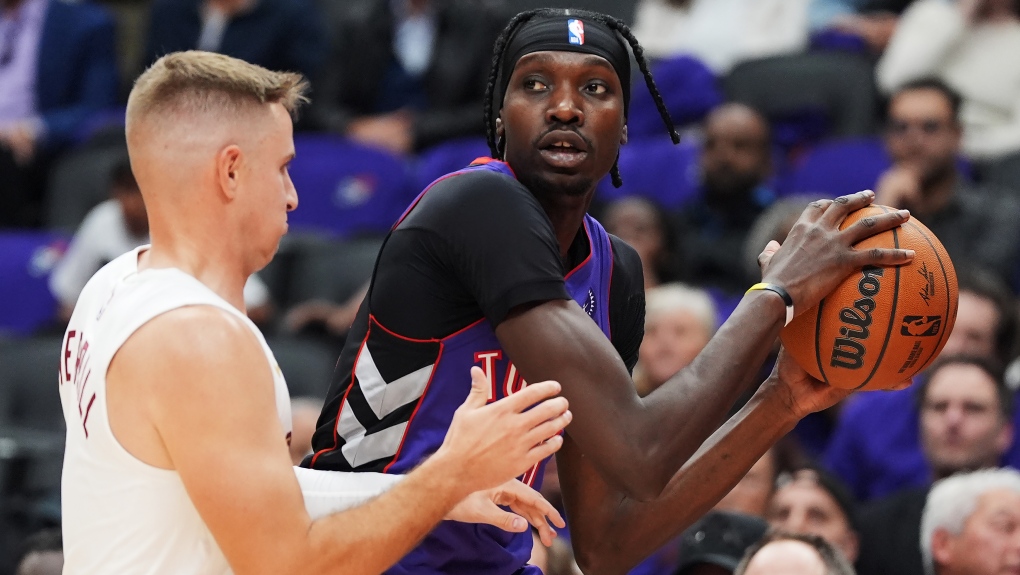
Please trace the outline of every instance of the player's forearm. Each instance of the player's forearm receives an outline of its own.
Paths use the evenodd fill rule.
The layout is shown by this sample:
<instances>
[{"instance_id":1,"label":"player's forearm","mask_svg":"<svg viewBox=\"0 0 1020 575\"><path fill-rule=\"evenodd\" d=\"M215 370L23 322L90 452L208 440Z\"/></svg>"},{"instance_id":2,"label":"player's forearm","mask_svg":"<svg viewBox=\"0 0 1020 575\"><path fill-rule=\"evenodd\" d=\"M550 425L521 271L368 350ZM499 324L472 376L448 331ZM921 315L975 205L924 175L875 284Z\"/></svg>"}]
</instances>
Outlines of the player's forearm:
<instances>
[{"instance_id":1,"label":"player's forearm","mask_svg":"<svg viewBox=\"0 0 1020 575\"><path fill-rule=\"evenodd\" d=\"M653 501L641 502L627 497L607 484L590 467L578 474L577 461L561 464L560 471L569 520L572 527L572 540L578 561L587 575L623 574L698 519L728 493L772 444L792 429L797 420L778 395L769 390L767 381L760 392L736 415L723 425L671 479L662 494Z\"/></svg>"},{"instance_id":2,"label":"player's forearm","mask_svg":"<svg viewBox=\"0 0 1020 575\"><path fill-rule=\"evenodd\" d=\"M656 473L663 488L673 475L723 422L737 399L758 381L761 367L771 350L785 319L785 305L775 293L758 291L744 297L731 316L692 363L643 400L646 422L644 429L647 458L645 468Z\"/></svg>"},{"instance_id":3,"label":"player's forearm","mask_svg":"<svg viewBox=\"0 0 1020 575\"><path fill-rule=\"evenodd\" d=\"M452 473L447 461L434 456L386 492L362 505L313 522L309 530L307 555L302 557L299 572L304 573L328 573L366 575L377 575L394 564L420 542L467 493L462 486L457 473Z\"/></svg>"}]
</instances>

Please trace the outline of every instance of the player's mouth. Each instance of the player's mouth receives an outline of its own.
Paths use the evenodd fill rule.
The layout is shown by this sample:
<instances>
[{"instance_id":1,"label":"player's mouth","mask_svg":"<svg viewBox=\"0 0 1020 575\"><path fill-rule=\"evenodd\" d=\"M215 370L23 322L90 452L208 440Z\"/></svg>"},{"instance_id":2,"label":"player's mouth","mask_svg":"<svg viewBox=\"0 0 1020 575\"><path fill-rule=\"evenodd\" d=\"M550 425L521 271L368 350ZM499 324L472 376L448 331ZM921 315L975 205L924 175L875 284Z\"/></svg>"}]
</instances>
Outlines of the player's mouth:
<instances>
[{"instance_id":1,"label":"player's mouth","mask_svg":"<svg viewBox=\"0 0 1020 575\"><path fill-rule=\"evenodd\" d=\"M576 132L565 130L557 130L548 133L539 140L537 144L540 154L547 163L553 167L563 169L570 169L577 168L587 159L589 147L586 141Z\"/></svg>"}]
</instances>

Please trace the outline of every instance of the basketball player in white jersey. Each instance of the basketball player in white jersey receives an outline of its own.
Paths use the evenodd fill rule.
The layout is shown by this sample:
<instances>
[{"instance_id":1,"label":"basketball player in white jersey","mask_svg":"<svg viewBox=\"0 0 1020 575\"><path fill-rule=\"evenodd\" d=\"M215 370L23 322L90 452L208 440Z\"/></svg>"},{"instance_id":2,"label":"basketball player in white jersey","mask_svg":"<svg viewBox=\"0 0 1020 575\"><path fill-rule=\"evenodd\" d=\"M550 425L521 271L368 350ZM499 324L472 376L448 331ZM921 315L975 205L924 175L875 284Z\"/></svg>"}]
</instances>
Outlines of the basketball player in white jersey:
<instances>
[{"instance_id":1,"label":"basketball player in white jersey","mask_svg":"<svg viewBox=\"0 0 1020 575\"><path fill-rule=\"evenodd\" d=\"M505 400L486 405L485 378L477 368L471 393L457 414L441 449L403 479L374 474L345 474L292 469L285 440L290 430L289 398L283 377L261 334L243 313L243 287L247 277L270 261L298 200L286 168L294 154L291 114L303 100L304 83L298 75L275 73L220 55L189 51L163 57L138 79L128 101L126 131L131 162L148 210L152 242L111 262L93 277L82 291L64 338L59 388L68 429L62 484L65 574L379 573L399 559L443 518L492 523L517 532L528 528L523 518L500 510L495 503L508 504L549 535L547 520L563 525L547 502L512 479L560 448L560 432L571 418L556 382L538 383ZM393 396L369 398L372 410L393 410ZM401 380L386 385L398 396ZM402 441L399 435L372 440Z\"/></svg>"}]
</instances>

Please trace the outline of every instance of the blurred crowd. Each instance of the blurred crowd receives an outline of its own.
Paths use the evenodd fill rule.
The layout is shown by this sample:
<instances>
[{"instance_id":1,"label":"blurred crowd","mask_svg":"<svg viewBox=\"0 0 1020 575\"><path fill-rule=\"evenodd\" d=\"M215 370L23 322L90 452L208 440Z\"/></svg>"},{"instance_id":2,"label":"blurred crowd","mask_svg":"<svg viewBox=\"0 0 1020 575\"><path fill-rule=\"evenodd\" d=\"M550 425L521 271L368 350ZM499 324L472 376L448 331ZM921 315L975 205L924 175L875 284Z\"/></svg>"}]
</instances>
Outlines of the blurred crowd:
<instances>
[{"instance_id":1,"label":"blurred crowd","mask_svg":"<svg viewBox=\"0 0 1020 575\"><path fill-rule=\"evenodd\" d=\"M628 117L629 141L620 151L621 188L602 181L592 211L607 228L637 249L644 266L647 318L634 380L640 395L652 393L698 354L758 275L757 255L769 240L782 240L808 201L871 188L880 204L907 209L941 239L960 274L960 315L940 360L904 391L859 393L833 409L809 417L767 454L711 513L632 572L641 575L759 573L834 573L940 575L1020 569L1020 473L1020 442L1015 441L1020 267L1020 0L61 0L0 0L0 573L59 573L59 481L63 420L53 379L63 327L86 280L106 262L148 240L147 214L129 164L123 134L124 100L135 76L163 53L191 49L217 51L271 68L302 72L312 85L312 102L297 122L292 176L301 198L277 258L244 288L249 314L263 328L294 395L293 457L304 457L343 339L364 294L378 248L389 226L428 182L487 154L481 110L494 39L514 12L543 5L596 9L630 22L683 138L672 145L648 92L636 88ZM550 549L537 542L534 559L551 575L575 573L565 532ZM554 464L543 492L561 506Z\"/></svg>"}]
</instances>

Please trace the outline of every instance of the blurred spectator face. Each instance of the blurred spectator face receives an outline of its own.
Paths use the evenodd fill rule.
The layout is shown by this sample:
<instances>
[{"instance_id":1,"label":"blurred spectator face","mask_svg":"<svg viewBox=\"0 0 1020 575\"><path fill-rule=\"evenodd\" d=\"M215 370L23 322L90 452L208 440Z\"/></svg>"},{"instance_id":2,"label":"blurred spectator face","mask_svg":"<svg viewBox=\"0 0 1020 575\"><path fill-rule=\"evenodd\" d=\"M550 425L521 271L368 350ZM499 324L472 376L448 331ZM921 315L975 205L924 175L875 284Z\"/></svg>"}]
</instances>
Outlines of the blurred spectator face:
<instances>
[{"instance_id":1,"label":"blurred spectator face","mask_svg":"<svg viewBox=\"0 0 1020 575\"><path fill-rule=\"evenodd\" d=\"M702 290L678 284L667 284L649 290L646 295L646 308L645 335L639 350L640 375L638 394L646 395L658 387L692 361L705 346L714 332L717 319L715 308L710 296Z\"/></svg>"},{"instance_id":2,"label":"blurred spectator face","mask_svg":"<svg viewBox=\"0 0 1020 575\"><path fill-rule=\"evenodd\" d=\"M1020 573L1020 494L1010 489L993 489L978 497L976 508L965 521L959 534L952 533L945 529L937 529L932 538L932 554L938 575L971 575Z\"/></svg>"},{"instance_id":3,"label":"blurred spectator face","mask_svg":"<svg viewBox=\"0 0 1020 575\"><path fill-rule=\"evenodd\" d=\"M815 549L803 542L792 540L782 540L766 544L755 554L747 565L744 575L825 575L827 571L824 561Z\"/></svg>"},{"instance_id":4,"label":"blurred spectator face","mask_svg":"<svg viewBox=\"0 0 1020 575\"><path fill-rule=\"evenodd\" d=\"M952 105L944 94L933 88L902 91L891 100L889 107L889 122L886 141L888 150L895 164L915 170L923 185L936 181L955 169L955 158L960 146L961 130L953 114Z\"/></svg>"},{"instance_id":5,"label":"blurred spectator face","mask_svg":"<svg viewBox=\"0 0 1020 575\"><path fill-rule=\"evenodd\" d=\"M740 481L713 509L732 511L760 517L764 516L771 497L773 493L776 477L778 473L778 464L774 450L770 448L755 464Z\"/></svg>"},{"instance_id":6,"label":"blurred spectator face","mask_svg":"<svg viewBox=\"0 0 1020 575\"><path fill-rule=\"evenodd\" d=\"M850 521L837 502L818 482L816 474L809 470L802 470L793 475L793 479L777 489L766 513L765 518L773 528L792 533L817 535L839 549L851 562L856 560L858 549L858 539L851 526Z\"/></svg>"},{"instance_id":7,"label":"blurred spectator face","mask_svg":"<svg viewBox=\"0 0 1020 575\"><path fill-rule=\"evenodd\" d=\"M959 296L958 312L955 324L948 340L941 353L948 356L960 354L971 355L987 358L997 358L996 334L1000 320L998 310L995 303L991 300L969 291L960 291Z\"/></svg>"},{"instance_id":8,"label":"blurred spectator face","mask_svg":"<svg viewBox=\"0 0 1020 575\"><path fill-rule=\"evenodd\" d=\"M623 240L637 251L646 274L657 269L665 249L666 231L662 228L663 224L654 206L647 200L640 198L625 198L611 204L607 209L604 221L607 231ZM646 283L646 288L655 287Z\"/></svg>"},{"instance_id":9,"label":"blurred spectator face","mask_svg":"<svg viewBox=\"0 0 1020 575\"><path fill-rule=\"evenodd\" d=\"M710 113L706 121L701 163L706 191L709 196L721 199L742 197L748 194L768 177L771 171L771 151L769 143L769 128L766 120L751 108L740 104L724 104Z\"/></svg>"},{"instance_id":10,"label":"blurred spectator face","mask_svg":"<svg viewBox=\"0 0 1020 575\"><path fill-rule=\"evenodd\" d=\"M937 477L944 477L960 471L995 466L1012 442L1013 433L1012 426L1003 415L995 381L983 370L977 366L964 364L947 364L931 374L928 382L924 388L920 417L921 442L929 462Z\"/></svg>"}]
</instances>

